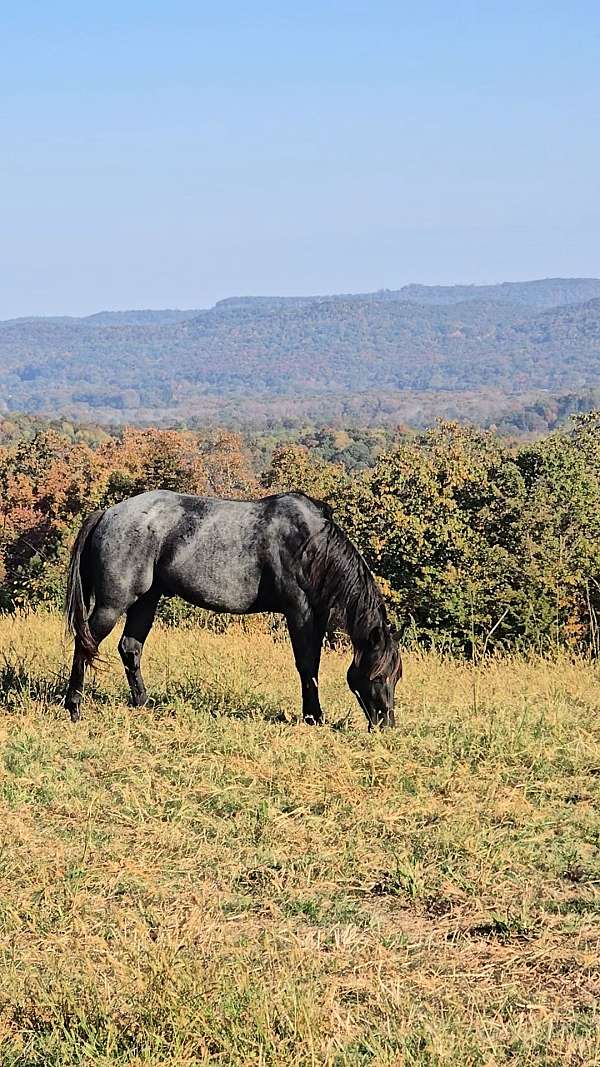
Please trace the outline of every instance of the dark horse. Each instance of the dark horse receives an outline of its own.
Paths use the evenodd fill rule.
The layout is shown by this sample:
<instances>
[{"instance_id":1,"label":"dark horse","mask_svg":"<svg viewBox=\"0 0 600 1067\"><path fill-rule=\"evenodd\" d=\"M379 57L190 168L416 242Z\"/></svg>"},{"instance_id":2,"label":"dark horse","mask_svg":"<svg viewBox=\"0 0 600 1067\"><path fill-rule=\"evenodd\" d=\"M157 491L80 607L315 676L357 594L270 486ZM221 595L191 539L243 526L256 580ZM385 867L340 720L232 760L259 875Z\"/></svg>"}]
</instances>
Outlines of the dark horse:
<instances>
[{"instance_id":1,"label":"dark horse","mask_svg":"<svg viewBox=\"0 0 600 1067\"><path fill-rule=\"evenodd\" d=\"M72 722L78 721L86 665L94 663L101 641L110 633L121 615L127 615L119 649L135 706L143 705L147 698L140 667L142 651L161 596L177 595L197 606L231 613L279 612L285 614L301 683L304 721L312 725L323 721L317 685L322 642L328 629L335 626L347 631L354 648L354 657L346 678L368 719L369 726L394 726L394 690L401 673L401 661L380 594L364 559L333 520L330 508L300 493L281 494L253 501L220 500L159 490L140 494L87 517L72 549L67 588L67 621L76 641L66 703Z\"/></svg>"}]
</instances>

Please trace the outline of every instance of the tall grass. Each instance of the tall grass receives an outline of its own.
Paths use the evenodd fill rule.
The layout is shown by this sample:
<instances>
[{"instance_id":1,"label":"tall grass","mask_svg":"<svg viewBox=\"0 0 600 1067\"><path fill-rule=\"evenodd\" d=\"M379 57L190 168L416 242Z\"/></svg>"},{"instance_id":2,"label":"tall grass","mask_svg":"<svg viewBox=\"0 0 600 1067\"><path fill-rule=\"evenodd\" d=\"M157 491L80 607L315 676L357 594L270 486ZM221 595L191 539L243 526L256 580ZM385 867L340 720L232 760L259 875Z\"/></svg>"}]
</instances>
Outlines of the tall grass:
<instances>
[{"instance_id":1,"label":"tall grass","mask_svg":"<svg viewBox=\"0 0 600 1067\"><path fill-rule=\"evenodd\" d=\"M429 655L409 655L393 732L371 736L345 685L346 658L336 651L324 655L322 688L329 726L311 730L298 723L299 689L288 644L260 633L157 629L148 640L144 668L153 706L130 710L114 640L108 643L107 666L90 681L81 724L72 727L60 703L69 659L58 619L40 615L0 619L0 1063L9 1067L136 1064L366 1067L516 1064L592 1064L600 1061L598 1030L600 899L600 676L593 664L568 660L482 660L474 666Z\"/></svg>"}]
</instances>

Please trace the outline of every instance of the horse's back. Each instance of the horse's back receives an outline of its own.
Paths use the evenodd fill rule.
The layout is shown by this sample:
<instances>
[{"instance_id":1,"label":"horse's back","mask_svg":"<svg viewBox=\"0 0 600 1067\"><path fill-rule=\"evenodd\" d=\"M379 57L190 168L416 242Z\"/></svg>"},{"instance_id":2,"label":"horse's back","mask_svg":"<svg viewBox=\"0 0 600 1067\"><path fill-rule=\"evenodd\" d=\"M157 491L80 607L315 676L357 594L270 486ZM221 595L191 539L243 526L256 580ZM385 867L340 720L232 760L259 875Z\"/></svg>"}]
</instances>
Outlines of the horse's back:
<instances>
[{"instance_id":1,"label":"horse's back","mask_svg":"<svg viewBox=\"0 0 600 1067\"><path fill-rule=\"evenodd\" d=\"M294 492L277 494L252 500L244 499L205 497L165 490L152 490L123 500L107 509L97 531L97 541L103 540L108 532L113 536L132 536L137 543L141 537L162 544L175 534L198 528L202 524L211 526L224 537L239 536L244 529L251 530L256 538L262 532L278 532L281 536L301 530L305 533L317 530L332 516L330 507L301 493Z\"/></svg>"}]
</instances>

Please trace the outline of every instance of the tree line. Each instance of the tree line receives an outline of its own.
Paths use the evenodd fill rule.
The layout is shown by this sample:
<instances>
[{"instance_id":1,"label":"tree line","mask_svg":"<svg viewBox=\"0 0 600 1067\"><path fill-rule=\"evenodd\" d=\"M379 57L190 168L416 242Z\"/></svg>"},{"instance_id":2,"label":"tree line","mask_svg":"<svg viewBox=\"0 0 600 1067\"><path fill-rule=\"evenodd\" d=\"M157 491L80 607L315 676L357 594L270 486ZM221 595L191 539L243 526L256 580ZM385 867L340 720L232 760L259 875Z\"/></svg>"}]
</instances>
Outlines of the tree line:
<instances>
[{"instance_id":1,"label":"tree line","mask_svg":"<svg viewBox=\"0 0 600 1067\"><path fill-rule=\"evenodd\" d=\"M369 467L342 462L348 446L345 437L312 435L304 444L287 440L274 443L267 456L251 450L240 435L227 431L201 432L135 428L94 437L47 427L0 446L0 610L61 604L69 547L85 514L152 487L209 495L253 497L288 489L302 490L331 504L338 522L362 552L376 576L405 641L469 655L491 649L549 651L557 647L599 653L600 582L600 411L578 416L573 427L531 443L511 444L489 432L445 421L425 432L382 439Z\"/></svg>"}]
</instances>

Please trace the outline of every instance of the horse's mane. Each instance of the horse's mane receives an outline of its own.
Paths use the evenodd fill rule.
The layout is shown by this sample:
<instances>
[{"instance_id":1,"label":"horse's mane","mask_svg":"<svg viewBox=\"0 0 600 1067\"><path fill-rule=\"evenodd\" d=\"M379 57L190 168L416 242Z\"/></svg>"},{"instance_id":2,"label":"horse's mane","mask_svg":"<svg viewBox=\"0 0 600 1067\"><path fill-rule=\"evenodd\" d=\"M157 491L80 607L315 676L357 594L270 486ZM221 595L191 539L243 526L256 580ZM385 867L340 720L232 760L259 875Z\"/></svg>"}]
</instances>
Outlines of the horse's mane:
<instances>
[{"instance_id":1,"label":"horse's mane","mask_svg":"<svg viewBox=\"0 0 600 1067\"><path fill-rule=\"evenodd\" d=\"M371 571L360 553L331 517L330 509L322 508L327 520L320 531L307 540L301 550L302 571L309 588L312 601L329 628L339 627L348 634L359 657L368 643L370 635L375 627L383 628L384 640L381 653L371 667L371 677L395 674L401 669L399 654L389 632L386 608Z\"/></svg>"}]
</instances>

